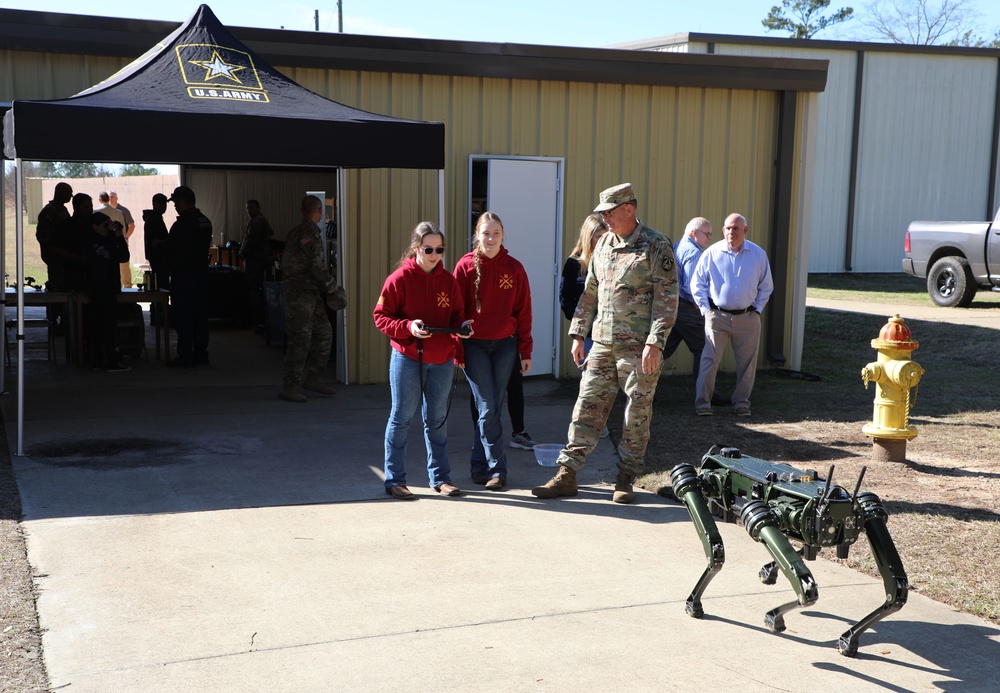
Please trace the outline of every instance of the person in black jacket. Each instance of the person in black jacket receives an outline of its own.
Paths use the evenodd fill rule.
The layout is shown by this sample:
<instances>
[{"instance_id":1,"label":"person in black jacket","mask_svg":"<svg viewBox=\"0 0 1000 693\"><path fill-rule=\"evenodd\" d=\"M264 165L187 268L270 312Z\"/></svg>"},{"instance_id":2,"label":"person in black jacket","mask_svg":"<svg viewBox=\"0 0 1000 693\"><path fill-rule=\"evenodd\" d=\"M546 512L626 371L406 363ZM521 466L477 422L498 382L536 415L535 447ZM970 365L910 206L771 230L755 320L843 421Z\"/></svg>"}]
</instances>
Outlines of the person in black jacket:
<instances>
[{"instance_id":1,"label":"person in black jacket","mask_svg":"<svg viewBox=\"0 0 1000 693\"><path fill-rule=\"evenodd\" d=\"M167 251L170 273L170 287L173 312L171 321L177 332L177 358L167 362L167 367L193 367L197 364L208 364L209 319L207 289L209 254L213 231L211 222L196 206L195 193L188 186L177 186L168 201L173 202L178 215L168 234Z\"/></svg>"},{"instance_id":2,"label":"person in black jacket","mask_svg":"<svg viewBox=\"0 0 1000 693\"><path fill-rule=\"evenodd\" d=\"M151 209L145 209L142 213L144 228L144 245L145 253L153 279L151 285L144 288L148 291L168 289L169 283L169 268L167 252L168 231L164 221L163 216L167 209L167 196L161 193L155 193L151 201ZM158 314L163 309L161 305L155 303L151 305L150 325L162 322L162 317Z\"/></svg>"},{"instance_id":3,"label":"person in black jacket","mask_svg":"<svg viewBox=\"0 0 1000 693\"><path fill-rule=\"evenodd\" d=\"M571 254L565 262L560 282L559 295L560 308L567 319L572 320L578 301L584 290L591 257L594 249L601 236L609 230L600 213L593 213L586 217L581 227L578 240ZM584 341L585 353L589 353L592 343L589 333ZM608 427L604 426L600 435L601 438L607 438L609 434Z\"/></svg>"},{"instance_id":4,"label":"person in black jacket","mask_svg":"<svg viewBox=\"0 0 1000 693\"><path fill-rule=\"evenodd\" d=\"M590 259L594 248L601 237L609 229L600 214L595 213L587 216L582 224L578 240L571 254L565 262L560 282L559 299L561 310L568 320L572 320L579 299L583 292L589 267ZM588 337L585 341L585 351L589 352L592 341Z\"/></svg>"},{"instance_id":5,"label":"person in black jacket","mask_svg":"<svg viewBox=\"0 0 1000 693\"><path fill-rule=\"evenodd\" d=\"M120 291L120 263L129 261L130 256L122 224L113 221L105 214L98 212L91 217L92 232L88 241L89 286L88 292L92 308L91 353L95 369L100 369L110 372L123 372L131 369L119 361L116 345L117 319L117 295Z\"/></svg>"},{"instance_id":6,"label":"person in black jacket","mask_svg":"<svg viewBox=\"0 0 1000 693\"><path fill-rule=\"evenodd\" d=\"M145 254L150 266L150 270L154 275L157 288L166 289L169 283L169 268L167 250L168 231L163 216L167 209L168 197L161 193L157 193L152 196L151 209L143 209L142 216L144 224L144 242ZM146 287L148 291L153 287Z\"/></svg>"}]
</instances>

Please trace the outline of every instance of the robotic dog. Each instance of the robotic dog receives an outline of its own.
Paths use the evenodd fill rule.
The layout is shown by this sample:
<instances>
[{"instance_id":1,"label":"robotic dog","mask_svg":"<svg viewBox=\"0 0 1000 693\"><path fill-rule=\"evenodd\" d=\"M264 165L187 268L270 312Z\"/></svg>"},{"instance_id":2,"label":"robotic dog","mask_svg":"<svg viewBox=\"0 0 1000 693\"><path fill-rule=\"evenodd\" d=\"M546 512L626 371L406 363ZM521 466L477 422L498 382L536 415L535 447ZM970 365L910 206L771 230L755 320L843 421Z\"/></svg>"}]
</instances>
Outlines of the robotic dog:
<instances>
[{"instance_id":1,"label":"robotic dog","mask_svg":"<svg viewBox=\"0 0 1000 693\"><path fill-rule=\"evenodd\" d=\"M835 547L839 558L846 558L850 548L864 528L885 587L886 597L884 604L860 620L839 638L837 649L843 656L854 657L861 633L906 604L908 581L899 556L886 527L887 512L878 496L871 492L859 493L864 467L852 494L832 483L833 466L824 481L813 472L804 472L787 465L742 455L737 448L714 446L702 459L699 473L692 464L677 464L670 473L675 496L686 505L701 538L709 564L686 602L686 613L697 619L704 615L701 598L709 583L721 569L725 559L724 546L712 513L712 506L720 510L723 521L741 523L753 539L764 544L774 560L760 569L759 578L765 584L775 584L779 567L797 594L796 600L772 609L765 616L765 625L774 633L785 631L784 614L797 607L813 605L818 598L818 586L803 560L814 560L820 547ZM801 551L795 551L788 538L801 542Z\"/></svg>"}]
</instances>

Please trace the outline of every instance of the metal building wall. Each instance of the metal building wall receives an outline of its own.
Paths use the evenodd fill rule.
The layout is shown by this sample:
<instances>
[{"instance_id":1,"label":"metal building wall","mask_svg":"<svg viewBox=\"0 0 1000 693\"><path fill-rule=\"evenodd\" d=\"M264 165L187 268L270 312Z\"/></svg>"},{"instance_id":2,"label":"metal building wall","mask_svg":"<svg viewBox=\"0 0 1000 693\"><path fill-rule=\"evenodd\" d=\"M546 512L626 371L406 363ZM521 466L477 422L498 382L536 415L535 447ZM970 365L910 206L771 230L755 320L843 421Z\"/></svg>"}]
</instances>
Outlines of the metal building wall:
<instances>
[{"instance_id":1,"label":"metal building wall","mask_svg":"<svg viewBox=\"0 0 1000 693\"><path fill-rule=\"evenodd\" d=\"M853 271L861 272L900 272L905 229L911 220L984 220L990 176L990 157L997 77L997 59L944 55L925 55L867 52L865 56L862 117L860 129Z\"/></svg>"},{"instance_id":2,"label":"metal building wall","mask_svg":"<svg viewBox=\"0 0 1000 693\"><path fill-rule=\"evenodd\" d=\"M826 90L819 94L813 210L809 218L809 272L898 272L901 267L903 233L911 220L918 219L945 220L950 219L978 220L993 217L988 200L1000 201L1000 171L991 171L991 148L998 117L998 56L996 50L744 37L703 34L682 34L620 45L621 48L675 52L685 43L691 53L829 59ZM862 87L857 127L854 122L859 56L862 62ZM856 136L858 156L853 185L851 179L851 155ZM988 189L992 172L995 190ZM854 190L853 214L849 203Z\"/></svg>"},{"instance_id":3,"label":"metal building wall","mask_svg":"<svg viewBox=\"0 0 1000 693\"><path fill-rule=\"evenodd\" d=\"M445 224L451 247L446 260L452 267L461 254L468 217L468 158L469 154L563 157L566 161L563 256L568 255L584 217L593 209L599 190L627 180L636 186L642 220L676 241L691 216L708 216L718 229L727 212L739 211L750 219L752 240L767 247L772 224L778 93L764 91L381 73L278 66L285 74L309 89L348 105L400 117L440 121L446 123ZM385 382L388 366L388 345L375 328L370 315L385 277L395 266L414 225L422 219L437 220L438 172L362 168L347 172L345 201L348 278L346 288L358 308L349 314L350 381L360 383ZM4 51L0 53L0 100L16 98L61 98L100 82L129 61L122 59ZM690 355L682 347L667 365L679 372L690 372ZM560 373L574 372L568 351L561 356Z\"/></svg>"},{"instance_id":4,"label":"metal building wall","mask_svg":"<svg viewBox=\"0 0 1000 693\"><path fill-rule=\"evenodd\" d=\"M759 234L753 240L767 244L764 233L771 225L777 96L772 92L484 78L407 75L375 75L361 72L278 68L304 86L341 103L400 117L439 120L446 123L445 228L449 235L448 265L452 267L462 253L469 215L468 162L469 154L564 157L566 162L563 256L570 254L581 223L595 205L598 191L625 180L635 185L642 220L676 241L691 216L708 216L719 229L727 212L745 213ZM355 269L347 289L360 299L360 306L374 306L383 281L406 246L411 228L422 219L437 219L436 172L360 170L348 174L347 226L348 260ZM351 375L353 382L382 382L388 369L388 353L384 338L375 330L369 314L363 310L351 318L349 350L356 358ZM689 372L692 364L687 349L680 349L669 364L679 372ZM558 363L562 374L574 371L567 349Z\"/></svg>"},{"instance_id":5,"label":"metal building wall","mask_svg":"<svg viewBox=\"0 0 1000 693\"><path fill-rule=\"evenodd\" d=\"M850 186L850 167L857 57L856 51L850 50L811 49L717 43L715 47L716 52L729 55L788 57L830 60L826 90L818 95L817 112L816 170L813 184L817 193L812 196L813 207L808 219L809 251L808 264L810 272L839 272L844 270L844 251L847 235L847 215Z\"/></svg>"},{"instance_id":6,"label":"metal building wall","mask_svg":"<svg viewBox=\"0 0 1000 693\"><path fill-rule=\"evenodd\" d=\"M124 58L88 56L0 50L0 102L17 99L56 99L71 96L109 77L132 60ZM100 137L102 133L95 133L94 137Z\"/></svg>"}]
</instances>

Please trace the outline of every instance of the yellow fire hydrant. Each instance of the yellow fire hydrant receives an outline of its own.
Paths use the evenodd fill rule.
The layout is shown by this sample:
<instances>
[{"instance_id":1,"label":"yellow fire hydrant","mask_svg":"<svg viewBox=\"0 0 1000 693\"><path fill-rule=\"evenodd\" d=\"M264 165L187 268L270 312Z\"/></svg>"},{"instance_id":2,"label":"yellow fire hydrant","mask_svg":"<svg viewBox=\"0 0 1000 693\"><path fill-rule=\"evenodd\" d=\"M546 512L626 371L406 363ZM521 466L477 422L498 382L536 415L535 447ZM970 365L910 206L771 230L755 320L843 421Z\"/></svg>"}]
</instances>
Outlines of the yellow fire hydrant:
<instances>
[{"instance_id":1,"label":"yellow fire hydrant","mask_svg":"<svg viewBox=\"0 0 1000 693\"><path fill-rule=\"evenodd\" d=\"M910 410L916 399L916 388L925 370L909 358L920 344L912 339L911 331L899 315L894 315L882 328L877 339L871 340L871 346L878 351L877 361L867 364L862 370L862 377L866 390L870 381L876 384L873 419L871 423L864 425L862 430L868 436L873 438L872 460L904 462L906 454L906 442L918 435L917 429L909 423Z\"/></svg>"}]
</instances>

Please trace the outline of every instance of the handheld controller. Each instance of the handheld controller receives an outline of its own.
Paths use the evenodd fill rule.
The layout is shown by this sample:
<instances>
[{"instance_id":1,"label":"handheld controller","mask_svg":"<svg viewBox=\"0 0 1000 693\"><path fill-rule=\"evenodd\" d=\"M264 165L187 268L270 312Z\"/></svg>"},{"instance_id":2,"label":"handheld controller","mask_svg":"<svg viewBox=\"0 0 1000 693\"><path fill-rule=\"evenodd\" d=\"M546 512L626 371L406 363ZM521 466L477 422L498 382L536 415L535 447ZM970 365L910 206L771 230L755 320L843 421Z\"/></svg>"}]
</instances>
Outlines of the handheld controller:
<instances>
[{"instance_id":1,"label":"handheld controller","mask_svg":"<svg viewBox=\"0 0 1000 693\"><path fill-rule=\"evenodd\" d=\"M424 325L423 332L431 333L458 334L464 336L470 335L472 331L470 326L466 325L459 327L432 327Z\"/></svg>"}]
</instances>

